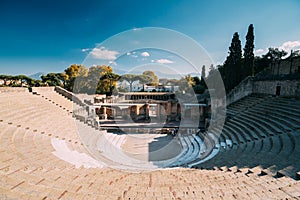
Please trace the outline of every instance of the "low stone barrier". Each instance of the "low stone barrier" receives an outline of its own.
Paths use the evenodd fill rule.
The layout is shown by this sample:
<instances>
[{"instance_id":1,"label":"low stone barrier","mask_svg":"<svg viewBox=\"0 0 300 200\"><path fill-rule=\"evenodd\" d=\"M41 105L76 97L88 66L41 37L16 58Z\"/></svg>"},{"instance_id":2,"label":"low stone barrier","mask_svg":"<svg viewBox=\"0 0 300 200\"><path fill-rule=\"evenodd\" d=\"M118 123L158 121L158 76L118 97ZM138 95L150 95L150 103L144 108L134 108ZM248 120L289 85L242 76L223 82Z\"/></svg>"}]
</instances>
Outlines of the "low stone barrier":
<instances>
[{"instance_id":1,"label":"low stone barrier","mask_svg":"<svg viewBox=\"0 0 300 200\"><path fill-rule=\"evenodd\" d=\"M54 90L68 99L82 106L83 106L86 104L82 102L81 99L79 99L76 95L75 96L72 92L68 91L65 89L58 86L56 86Z\"/></svg>"}]
</instances>

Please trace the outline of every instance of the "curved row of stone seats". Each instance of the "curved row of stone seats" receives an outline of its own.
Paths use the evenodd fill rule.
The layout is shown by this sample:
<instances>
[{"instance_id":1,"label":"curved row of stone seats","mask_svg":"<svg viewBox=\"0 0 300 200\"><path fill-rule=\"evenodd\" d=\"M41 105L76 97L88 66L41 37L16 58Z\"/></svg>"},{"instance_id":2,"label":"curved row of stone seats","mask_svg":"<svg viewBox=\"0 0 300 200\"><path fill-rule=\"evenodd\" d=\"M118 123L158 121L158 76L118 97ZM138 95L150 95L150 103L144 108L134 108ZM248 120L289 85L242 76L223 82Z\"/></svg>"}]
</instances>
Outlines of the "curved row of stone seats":
<instances>
[{"instance_id":1,"label":"curved row of stone seats","mask_svg":"<svg viewBox=\"0 0 300 200\"><path fill-rule=\"evenodd\" d=\"M273 175L279 174L283 174L296 178L296 172L300 171L300 162L297 158L300 147L299 131L296 120L291 117L285 115L286 113L277 114L277 106L267 107L268 103L275 102L272 100L281 98L269 98L261 98L261 100L252 106L245 105L247 108L235 115L230 117L226 122L221 134L225 136L229 134L229 137L237 136L237 141L233 142L233 146L237 146L237 148L225 148L221 149L218 155L209 161L198 165L199 168L209 168L226 166L230 167L235 166L241 167L245 166L254 167L258 165L262 166ZM297 109L289 109L289 105L298 105L300 101L295 99L284 99L287 108L287 112L293 113L293 116L297 116L300 112L300 107ZM248 103L245 99L239 102L239 107L243 107L243 102ZM234 105L234 104L228 107L229 112ZM245 136L249 136L246 140L242 140ZM256 97L248 97L252 99ZM265 104L265 107L260 106Z\"/></svg>"},{"instance_id":2,"label":"curved row of stone seats","mask_svg":"<svg viewBox=\"0 0 300 200\"><path fill-rule=\"evenodd\" d=\"M265 133L265 137L263 137L263 138L271 136L278 133L282 130L272 124L271 124L267 121L265 121L265 118L261 118L264 116L259 117L255 116L255 114L244 111L246 112L240 113L238 119L242 120L247 124L255 124L255 126ZM257 120L258 119L260 120Z\"/></svg>"},{"instance_id":3,"label":"curved row of stone seats","mask_svg":"<svg viewBox=\"0 0 300 200\"><path fill-rule=\"evenodd\" d=\"M14 125L18 127L23 127L27 132L27 130L31 131L36 135L42 135L46 136L47 135L48 137L52 135L53 134L49 134L45 131L38 131L39 128L41 130L45 130L44 126L40 127L43 123L39 123L43 120L36 124L36 126L32 126L35 124L31 124L27 122L29 121L23 121L27 123L24 124L24 126L15 121L7 123L13 125ZM55 130L53 127L57 127L54 122L51 127L50 125L49 128L51 128L52 127L52 129L50 133L54 131L57 132L61 132L61 131L65 132L66 136L68 136L69 131L66 131L70 129L63 129L63 125L60 129ZM74 134L74 130L72 134L73 135L70 135L73 140L68 140L67 144L70 146L74 145L74 143L70 143L71 141L76 143L80 143L77 141L76 140L76 134ZM30 143L25 147L30 147L36 142L39 144L37 145L42 145L44 144L40 141L35 141L31 144L32 141L29 140ZM66 125L63 120L62 120L57 124L63 123L65 127ZM52 122L45 121L45 124L49 125ZM17 144L17 147L23 147L23 145L21 144ZM41 116L38 117L43 117L40 119L45 119L45 117ZM1 100L4 100L6 98L1 98ZM37 114L39 111L40 110L36 110ZM57 116L51 116L55 118L56 117L57 119ZM4 102L2 102L2 105L6 103ZM32 135L28 138L31 138L32 140ZM10 107L13 109L16 107L14 106L15 107ZM3 124L4 123L6 122L2 120ZM28 139L24 138L25 141L28 141L26 140ZM63 135L62 139L65 139ZM49 156L43 156L46 158ZM52 111L53 114L53 110L49 110ZM36 128L38 127L38 129L37 130ZM23 113L24 112L20 113L23 114ZM33 118L33 116L30 117ZM4 119L6 119L5 116ZM47 118L46 118L46 119L50 120ZM17 104L12 104L15 105ZM20 155L22 154L17 154Z\"/></svg>"},{"instance_id":4,"label":"curved row of stone seats","mask_svg":"<svg viewBox=\"0 0 300 200\"><path fill-rule=\"evenodd\" d=\"M191 168L201 163L207 162L209 160L218 154L220 150L220 145L216 142L217 140L213 134L207 133L202 142L198 142L202 148L203 145L204 147L204 149L200 151L200 153L199 157L188 163L187 166ZM195 137L197 137L196 135ZM202 136L201 138L203 138Z\"/></svg>"},{"instance_id":5,"label":"curved row of stone seats","mask_svg":"<svg viewBox=\"0 0 300 200\"><path fill-rule=\"evenodd\" d=\"M36 92L36 93L41 94L50 98L53 97L51 98L55 97L55 95L51 95L51 93L55 93L53 88L36 88L32 90ZM196 144L194 146L193 142L189 150L191 152L193 152L192 160L190 157L188 161L187 159L184 163L188 163L188 162L193 160L195 158L197 158L198 154L199 144L194 143ZM163 166L168 166L170 161L177 159L177 157L175 157L175 158L171 160L167 160L163 162L156 162L154 163L160 165L163 164ZM127 161L131 159L129 159L127 158L126 160L126 156L122 159ZM93 126L93 124L89 124L87 125ZM190 144L190 141L186 141L184 142L189 142ZM120 153L122 154L120 150L119 155ZM113 146L108 146L111 147Z\"/></svg>"},{"instance_id":6,"label":"curved row of stone seats","mask_svg":"<svg viewBox=\"0 0 300 200\"><path fill-rule=\"evenodd\" d=\"M243 198L247 199L263 197L270 198L272 197L283 198L289 197L289 193L296 193L292 190L287 193L275 189L280 188L285 188L290 185L295 186L291 188L296 188L298 182L288 179L277 179L276 184L272 184L273 180L269 176L259 177L250 177L242 173L235 173L216 171L208 171L204 170L198 171L191 170L187 171L178 170L168 171L158 171L149 173L135 174L129 174L122 175L114 171L118 176L107 181L103 181L103 174L100 179L95 179L94 185L99 186L96 188L87 188L92 182L86 182L88 178L84 178L84 174L92 175L95 172L89 173L87 169L84 173L63 176L60 182L56 175L52 180L36 179L32 180L27 176L19 176L13 179L5 178L7 188L13 188L13 192L18 192L34 196L37 193L30 193L30 187L34 187L36 192L50 198L60 197L63 193L65 198L78 197L85 194L85 195L93 193L89 189L94 189L94 195L98 197L103 197L97 191L103 191L107 196L107 198L120 197L120 199L149 198L189 198L206 199L211 198L213 199L221 197L225 199L232 198ZM61 189L59 188L64 184L63 181L69 179L66 185ZM123 189L119 190L120 187L115 188L116 184L121 185ZM54 187L50 185L53 180L53 184L59 184ZM262 185L271 182L269 187ZM270 188L275 191L273 193L267 190ZM215 191L211 189L212 186L217 187ZM246 187L247 184L252 184L252 187ZM241 192L235 193L232 190L237 190ZM110 194L113 190L115 195ZM112 175L109 172L104 174ZM135 184L138 180L138 185ZM44 192L49 192L48 195ZM73 172L80 172L76 170Z\"/></svg>"},{"instance_id":7,"label":"curved row of stone seats","mask_svg":"<svg viewBox=\"0 0 300 200\"><path fill-rule=\"evenodd\" d=\"M230 116L230 114L233 115L237 114L242 111L248 109L248 108L258 104L259 103L264 101L266 97L258 96L249 96L241 99L233 104L229 105L227 112Z\"/></svg>"},{"instance_id":8,"label":"curved row of stone seats","mask_svg":"<svg viewBox=\"0 0 300 200\"><path fill-rule=\"evenodd\" d=\"M192 130L188 130L188 134L183 134L179 133L177 137L180 141L182 148L182 152L177 156L172 159L173 160L172 164L166 165L167 166L172 166L170 167L179 166L188 166L190 167L195 165L198 163L203 162L208 159L209 159L216 154L213 153L213 149L215 145L215 140L217 140L217 138L212 135L206 135L204 136L197 133L197 130L191 129Z\"/></svg>"},{"instance_id":9,"label":"curved row of stone seats","mask_svg":"<svg viewBox=\"0 0 300 200\"><path fill-rule=\"evenodd\" d=\"M202 144L199 137L191 135L187 136L181 136L179 133L179 137L183 149L181 153L173 158L162 161L154 161L155 165L160 166L179 166L187 164L195 160L201 159L209 154L209 152L205 150L206 146L211 146L212 140L205 140L205 146L202 141ZM137 163L137 160L133 160L129 157L125 155L122 151L117 148L114 148L114 142L110 142L106 137L119 137L115 134L108 134L104 134L105 137L99 137L102 145L96 145L95 148L90 145L88 148L92 150L97 149L102 152L102 156L103 155L110 160L115 164L117 163L122 164L124 168L131 166L130 162ZM96 132L91 136L87 137L90 141L94 141L97 139L90 139L96 136L98 132ZM149 168L153 168L153 166L141 166L141 168ZM90 142L86 140L85 144L90 144ZM104 159L100 155L99 159ZM112 152L115 152L114 157ZM202 152L200 151L203 147ZM204 154L203 156L199 153ZM101 146L100 150L99 146ZM212 147L209 148L212 149Z\"/></svg>"},{"instance_id":10,"label":"curved row of stone seats","mask_svg":"<svg viewBox=\"0 0 300 200\"><path fill-rule=\"evenodd\" d=\"M183 147L183 154L174 162L169 166L181 166L185 165L194 160L198 158L199 158L200 150L200 144L195 140L194 136L193 136L189 134L188 135L179 133L178 136Z\"/></svg>"},{"instance_id":11,"label":"curved row of stone seats","mask_svg":"<svg viewBox=\"0 0 300 200\"><path fill-rule=\"evenodd\" d=\"M161 198L165 197L172 198L192 198L203 199L211 198L213 199L222 197L226 199L235 197L238 198L262 197L269 198L277 196L277 198L287 198L292 191L288 193L277 191L275 186L282 187L286 187L290 184L296 185L295 182L289 182L285 180L279 181L271 187L274 192L267 192L269 187L259 188L268 181L274 181L268 177L260 177L257 186L252 183L257 179L254 177L249 177L243 174L218 172L218 171L196 171L162 171L139 174L127 174L122 177L119 173L116 179L112 178L108 181L103 181L104 178L102 174L97 180L96 176L94 184L99 186L96 188L87 187L92 183L86 180L92 177L83 178L88 174L91 175L95 173L87 170L83 173L78 175L78 171L73 169L73 176L68 174L61 177L61 181L56 179L62 175L57 172L58 176L53 177L53 180L49 180L50 178L46 177L47 180L39 179L32 180L21 176L13 177L13 181L6 179L2 179L9 183L9 189L13 188L12 191L30 195L37 195L34 193L30 193L30 188L34 187L37 193L50 198L59 198L63 193L65 198L77 198L81 195L94 193L98 198L102 196L95 191L100 191L106 194L107 198L120 197L120 199L130 199L147 197L152 198ZM119 191L115 184L122 185L123 191ZM229 189L241 191L236 194L228 191ZM218 190L213 191L210 186L218 186ZM242 187L246 184L252 184L250 188ZM57 184L54 189L51 184ZM114 196L110 193L113 191L116 195ZM255 187L252 191L248 189ZM65 180L71 180L64 183ZM222 191L220 194L216 191ZM138 180L138 185L135 184ZM49 192L48 195L44 192ZM129 179L125 177L127 175ZM113 175L108 173L105 174Z\"/></svg>"},{"instance_id":12,"label":"curved row of stone seats","mask_svg":"<svg viewBox=\"0 0 300 200\"><path fill-rule=\"evenodd\" d=\"M232 164L239 168L235 171L228 167L232 171L226 171L183 169L161 170L150 172L133 173L105 168L84 168L76 169L74 165L60 159L53 154L54 148L51 144L52 139L66 138L65 142L72 145L75 151L83 147L80 143L75 144L73 139L77 137L76 130L77 126L73 126L68 134L63 129L50 135L46 132L42 133L45 128L55 127L55 123L68 125L68 121L55 122L51 123L52 119L62 115L66 118L72 120L71 115L64 115L65 111L60 109L54 110L55 105L42 101L41 106L47 107L51 105L54 111L42 113L40 117L43 124L34 123L34 126L19 126L11 117L11 124L0 114L0 170L0 192L5 198L28 199L82 199L86 198L111 199L212 199L283 199L299 197L299 182L286 177L276 178L261 174L267 167L280 177L294 171L288 167L296 163L299 155L299 133L295 129L288 133L284 132L274 134L260 140L247 141L242 144L238 143L232 146L228 143L216 156L226 162L226 157L230 161L228 154L234 155L239 151L248 152L244 154L238 154ZM4 107L17 107L28 106L17 101L10 104L3 102L2 95L0 100ZM249 163L249 167L255 163L255 167L260 164L262 159L266 160L259 172L252 168L240 169ZM110 136L111 141L117 146L120 141L116 136ZM96 130L80 122L82 129L90 129L96 132ZM223 138L235 136L228 129ZM273 167L272 158L277 163L282 162L281 166ZM14 113L25 117L27 110ZM186 141L191 143L198 142L195 137ZM276 128L281 130L284 128L277 123ZM217 159L211 157L205 164ZM41 100L31 99L35 104ZM264 126L272 122L266 120ZM71 144L67 141L68 137L72 140ZM42 111L40 109L36 109L37 114ZM93 140L88 135L86 139ZM199 145L199 153L201 150L201 145ZM237 131L243 130L242 126ZM244 129L244 134L248 133ZM255 156L259 156L256 161Z\"/></svg>"},{"instance_id":13,"label":"curved row of stone seats","mask_svg":"<svg viewBox=\"0 0 300 200\"><path fill-rule=\"evenodd\" d=\"M280 139L277 138L276 140L271 140L271 144L269 143L269 145L267 145L268 146L268 148L270 147L271 148L266 150L266 152L270 151L270 149L272 149L272 146L275 146L275 148L273 148L274 151L274 149L278 151L279 150L280 151L281 148L283 147L281 145L282 145L282 142L280 142ZM259 149L259 151L258 152L264 150L264 149L259 149L259 145L255 145L255 148L257 153L257 149ZM264 142L264 147L266 147L266 144L268 144L267 142L268 142L268 140L264 140L263 142ZM247 154L244 154L247 155L246 157L249 159L252 156ZM256 148L256 146L257 146L258 148ZM260 153L260 155L263 153ZM256 156L258 158L259 156ZM255 144L257 144L257 142ZM276 145L278 145L276 146ZM233 159L233 158L232 159Z\"/></svg>"},{"instance_id":14,"label":"curved row of stone seats","mask_svg":"<svg viewBox=\"0 0 300 200\"><path fill-rule=\"evenodd\" d=\"M5 156L6 154L2 155L3 163L4 164L6 159L6 164L10 163L10 159L15 158L19 159L23 164L30 165L28 164L34 165L38 165L41 163L47 163L43 161L51 160L54 165L56 162L60 162L65 165L72 166L65 162L63 162L51 154L49 157L49 152L53 152L54 150L51 144L49 137L42 135L38 133L17 127L10 126L2 129L4 130L1 133L1 150L9 152L13 152L13 157L9 157ZM10 165L9 169L12 170L13 167L15 167L14 165ZM1 123L1 127L3 126Z\"/></svg>"},{"instance_id":15,"label":"curved row of stone seats","mask_svg":"<svg viewBox=\"0 0 300 200\"><path fill-rule=\"evenodd\" d=\"M41 118L39 117L43 117L43 115L39 115L37 116L24 113L24 116L23 116L18 119L9 119L8 121L4 121L4 122L9 124L13 124L17 126L27 128L27 129L31 129L36 132L47 135L51 136L51 135L62 138L62 139L71 140L79 142L77 135L73 135L69 132L72 130L70 126L74 125L69 122L63 118L57 118L57 125L54 123L49 123L49 118ZM64 135L60 135L56 133L63 131L67 134ZM48 116L47 112L43 113L45 114L44 116ZM49 112L53 111L50 108ZM27 119L29 120L25 121L23 121ZM41 119L46 119L44 120L39 120ZM52 116L54 115L50 115L50 117Z\"/></svg>"},{"instance_id":16,"label":"curved row of stone seats","mask_svg":"<svg viewBox=\"0 0 300 200\"><path fill-rule=\"evenodd\" d=\"M237 143L236 139L229 134L227 134L227 132L225 130L223 131L216 127L213 127L210 131L210 133L214 135L214 136L219 139L218 140L220 145L221 146L225 149L226 148L232 148L234 144L235 146Z\"/></svg>"},{"instance_id":17,"label":"curved row of stone seats","mask_svg":"<svg viewBox=\"0 0 300 200\"><path fill-rule=\"evenodd\" d=\"M32 95L27 92L23 92L25 93L13 97L4 95L0 97L3 102L1 104L1 115L0 120L1 120L7 123L14 124L20 126L34 129L45 134L54 134L63 131L65 136L64 138L69 140L77 136L71 132L75 126L74 121L71 116L71 115L66 112L62 112L57 106L47 103L49 102L42 101L39 97Z\"/></svg>"},{"instance_id":18,"label":"curved row of stone seats","mask_svg":"<svg viewBox=\"0 0 300 200\"><path fill-rule=\"evenodd\" d=\"M34 90L32 90L39 94L42 94L46 96L45 94L48 94L48 96L52 97L56 95L49 95L49 93L55 93L54 90L55 89L49 88L38 88Z\"/></svg>"},{"instance_id":19,"label":"curved row of stone seats","mask_svg":"<svg viewBox=\"0 0 300 200\"><path fill-rule=\"evenodd\" d=\"M17 93L21 92L22 93L28 91L28 88L22 87L0 87L0 93L7 93L5 94L12 93Z\"/></svg>"},{"instance_id":20,"label":"curved row of stone seats","mask_svg":"<svg viewBox=\"0 0 300 200\"><path fill-rule=\"evenodd\" d=\"M51 102L57 106L59 106L64 109L65 109L69 112L72 112L73 110L73 105L72 101L69 100L65 97L61 95L54 91L55 87L33 87L32 89L32 93L40 96L46 100L47 100Z\"/></svg>"},{"instance_id":21,"label":"curved row of stone seats","mask_svg":"<svg viewBox=\"0 0 300 200\"><path fill-rule=\"evenodd\" d=\"M90 153L95 156L99 159L104 161L109 165L119 169L131 170L138 169L138 170L155 169L162 166L167 166L173 160L165 160L161 162L155 161L155 166L147 161L146 162L135 158L133 155L126 155L126 149L121 148L121 146L127 136L125 135L121 135L109 133L105 131L100 132L96 130L91 127L86 127L84 123L78 122L79 131L81 136L81 139L86 146ZM152 134L152 137L156 137L156 136Z\"/></svg>"},{"instance_id":22,"label":"curved row of stone seats","mask_svg":"<svg viewBox=\"0 0 300 200\"><path fill-rule=\"evenodd\" d=\"M285 118L271 111L266 112L263 110L259 110L259 108L255 108L250 111L258 115L268 115L268 120L270 120L276 122L278 125L279 126L284 128L285 130L290 131L291 129L292 128L299 127L293 123L293 120Z\"/></svg>"},{"instance_id":23,"label":"curved row of stone seats","mask_svg":"<svg viewBox=\"0 0 300 200\"><path fill-rule=\"evenodd\" d=\"M291 114L298 113L298 117L299 115L299 106L300 106L298 102L295 102L298 100L292 100L288 101L287 99L283 100L285 101L285 103L281 103L282 98L278 97L274 98L273 97L272 101L266 101L260 104L261 106L265 106L272 107L272 109L277 110L279 110L286 113Z\"/></svg>"},{"instance_id":24,"label":"curved row of stone seats","mask_svg":"<svg viewBox=\"0 0 300 200\"><path fill-rule=\"evenodd\" d=\"M265 113L272 114L272 117L277 119L275 119L275 120L280 122L286 125L298 129L296 128L300 128L299 122L300 118L299 114L296 112L289 112L288 109L285 109L285 111L283 111L276 109L276 107L272 109L270 109L270 107L267 109L264 107L260 105L258 105L255 109L256 112L259 113Z\"/></svg>"}]
</instances>

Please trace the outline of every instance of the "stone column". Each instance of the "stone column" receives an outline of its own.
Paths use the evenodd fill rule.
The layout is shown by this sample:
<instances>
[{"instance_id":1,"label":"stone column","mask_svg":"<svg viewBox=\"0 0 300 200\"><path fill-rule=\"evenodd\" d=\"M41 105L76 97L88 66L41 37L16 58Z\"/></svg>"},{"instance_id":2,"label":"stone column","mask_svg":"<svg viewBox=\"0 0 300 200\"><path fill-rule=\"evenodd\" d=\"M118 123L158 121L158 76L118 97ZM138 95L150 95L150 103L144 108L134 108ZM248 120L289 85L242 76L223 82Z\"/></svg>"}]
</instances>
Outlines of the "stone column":
<instances>
[{"instance_id":1,"label":"stone column","mask_svg":"<svg viewBox=\"0 0 300 200\"><path fill-rule=\"evenodd\" d=\"M158 120L162 119L161 118L161 112L160 108L161 110L161 105L159 104L157 104L156 111L156 115Z\"/></svg>"}]
</instances>

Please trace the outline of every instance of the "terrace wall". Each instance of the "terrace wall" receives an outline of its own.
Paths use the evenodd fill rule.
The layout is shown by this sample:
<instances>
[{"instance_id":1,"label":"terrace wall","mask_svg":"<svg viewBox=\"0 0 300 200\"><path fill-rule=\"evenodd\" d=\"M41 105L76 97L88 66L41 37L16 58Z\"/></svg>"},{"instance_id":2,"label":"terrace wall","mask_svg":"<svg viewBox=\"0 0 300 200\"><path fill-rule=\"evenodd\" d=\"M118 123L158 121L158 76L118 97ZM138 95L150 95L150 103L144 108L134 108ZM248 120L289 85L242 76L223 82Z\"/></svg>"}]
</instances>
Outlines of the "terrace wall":
<instances>
[{"instance_id":1,"label":"terrace wall","mask_svg":"<svg viewBox=\"0 0 300 200\"><path fill-rule=\"evenodd\" d=\"M227 99L226 104L229 105L249 95L254 94L275 95L276 95L276 90L279 85L280 87L280 96L296 97L300 97L300 81L299 79L293 80L256 80L252 77L248 77L245 79L227 95Z\"/></svg>"}]
</instances>

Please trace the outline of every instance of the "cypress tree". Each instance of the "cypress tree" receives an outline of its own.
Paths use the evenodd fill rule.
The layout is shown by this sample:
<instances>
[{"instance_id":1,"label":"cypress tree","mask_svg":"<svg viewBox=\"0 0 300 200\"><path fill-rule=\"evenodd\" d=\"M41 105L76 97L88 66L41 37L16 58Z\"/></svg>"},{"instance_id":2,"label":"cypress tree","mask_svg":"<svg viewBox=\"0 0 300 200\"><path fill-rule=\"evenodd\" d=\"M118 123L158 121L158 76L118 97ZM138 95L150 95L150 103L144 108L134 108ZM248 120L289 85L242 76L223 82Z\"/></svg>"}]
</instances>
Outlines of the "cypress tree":
<instances>
[{"instance_id":1,"label":"cypress tree","mask_svg":"<svg viewBox=\"0 0 300 200\"><path fill-rule=\"evenodd\" d=\"M235 32L232 39L231 45L229 48L229 55L228 55L224 64L225 76L226 83L225 81L227 91L228 91L232 89L236 86L238 85L242 78L241 71L242 73L242 68L241 70L242 64L242 57L241 42L239 38L239 34L236 32Z\"/></svg>"},{"instance_id":2,"label":"cypress tree","mask_svg":"<svg viewBox=\"0 0 300 200\"><path fill-rule=\"evenodd\" d=\"M202 66L201 75L201 82L203 79L203 82L206 77L206 69L205 65Z\"/></svg>"},{"instance_id":3,"label":"cypress tree","mask_svg":"<svg viewBox=\"0 0 300 200\"><path fill-rule=\"evenodd\" d=\"M204 65L202 66L201 75L201 83L200 81L201 85L202 85L206 88L207 87L205 82L206 74L206 66Z\"/></svg>"},{"instance_id":4,"label":"cypress tree","mask_svg":"<svg viewBox=\"0 0 300 200\"><path fill-rule=\"evenodd\" d=\"M246 37L246 43L244 49L244 63L243 74L243 78L244 78L248 76L253 75L254 71L253 67L254 59L254 29L253 24L250 24L248 28L248 31Z\"/></svg>"}]
</instances>

